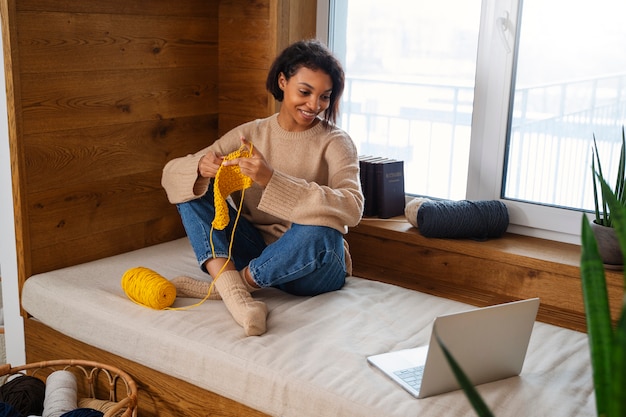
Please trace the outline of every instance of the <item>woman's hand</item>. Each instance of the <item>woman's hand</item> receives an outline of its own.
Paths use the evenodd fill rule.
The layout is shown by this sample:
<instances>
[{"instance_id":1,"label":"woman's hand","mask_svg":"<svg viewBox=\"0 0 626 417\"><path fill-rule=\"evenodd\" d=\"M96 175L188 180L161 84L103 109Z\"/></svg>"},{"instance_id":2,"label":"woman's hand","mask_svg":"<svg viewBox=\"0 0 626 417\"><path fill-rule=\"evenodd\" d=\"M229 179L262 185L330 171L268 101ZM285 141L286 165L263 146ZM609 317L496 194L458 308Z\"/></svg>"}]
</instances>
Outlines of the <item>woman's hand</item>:
<instances>
[{"instance_id":1,"label":"woman's hand","mask_svg":"<svg viewBox=\"0 0 626 417\"><path fill-rule=\"evenodd\" d=\"M218 155L213 152L209 152L200 158L198 165L198 173L201 177L208 178L214 178L216 175L219 168L223 161L223 157Z\"/></svg>"},{"instance_id":2,"label":"woman's hand","mask_svg":"<svg viewBox=\"0 0 626 417\"><path fill-rule=\"evenodd\" d=\"M273 174L273 169L265 159L261 152L246 139L241 136L241 142L249 151L252 150L252 157L236 158L231 160L223 161L224 165L239 165L241 172L263 187L267 186Z\"/></svg>"}]
</instances>

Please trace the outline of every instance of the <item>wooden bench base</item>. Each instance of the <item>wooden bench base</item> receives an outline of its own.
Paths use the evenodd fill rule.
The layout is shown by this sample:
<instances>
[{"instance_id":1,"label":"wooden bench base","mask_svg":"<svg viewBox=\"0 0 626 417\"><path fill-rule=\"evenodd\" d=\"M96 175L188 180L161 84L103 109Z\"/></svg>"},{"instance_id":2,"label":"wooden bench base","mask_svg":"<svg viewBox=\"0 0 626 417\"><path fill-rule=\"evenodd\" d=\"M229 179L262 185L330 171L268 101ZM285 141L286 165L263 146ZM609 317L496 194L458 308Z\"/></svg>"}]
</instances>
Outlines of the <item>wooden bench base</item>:
<instances>
[{"instance_id":1,"label":"wooden bench base","mask_svg":"<svg viewBox=\"0 0 626 417\"><path fill-rule=\"evenodd\" d=\"M500 238L481 242L467 239L440 239L424 238L403 216L391 219L366 218L347 235L354 266L353 275L390 283L423 292L479 306L484 306L523 298L540 297L541 305L538 315L540 321L579 331L586 331L586 324L579 267L580 255L580 246L520 235L508 234ZM623 279L621 271L607 271L606 275L612 315L617 320L623 298Z\"/></svg>"},{"instance_id":2,"label":"wooden bench base","mask_svg":"<svg viewBox=\"0 0 626 417\"><path fill-rule=\"evenodd\" d=\"M209 391L200 388L183 380L167 375L113 354L76 340L60 333L33 319L25 319L25 331L27 362L29 363L47 360L76 358L90 360L110 364L124 370L131 375L137 384L139 392L138 402L139 406L139 416L146 417L196 416L233 417L245 416L250 417L268 417L268 415Z\"/></svg>"}]
</instances>

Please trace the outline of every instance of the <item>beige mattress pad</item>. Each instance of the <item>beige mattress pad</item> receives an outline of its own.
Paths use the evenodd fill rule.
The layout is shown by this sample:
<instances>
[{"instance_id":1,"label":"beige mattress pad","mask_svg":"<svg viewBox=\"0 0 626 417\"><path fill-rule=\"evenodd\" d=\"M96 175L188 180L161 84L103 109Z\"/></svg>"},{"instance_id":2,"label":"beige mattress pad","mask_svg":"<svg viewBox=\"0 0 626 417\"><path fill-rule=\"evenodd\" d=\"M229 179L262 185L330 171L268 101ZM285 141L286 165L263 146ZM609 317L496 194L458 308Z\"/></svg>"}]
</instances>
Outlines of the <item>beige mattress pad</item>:
<instances>
[{"instance_id":1,"label":"beige mattress pad","mask_svg":"<svg viewBox=\"0 0 626 417\"><path fill-rule=\"evenodd\" d=\"M350 277L342 290L314 297L295 297L274 289L264 289L255 293L254 297L266 302L269 310L267 334L257 337L245 337L241 328L234 322L221 301L209 301L187 310L155 310L133 303L122 290L121 277L128 269L139 266L150 268L169 279L182 274L204 279L187 239L174 241L72 267L33 276L24 285L22 299L23 308L41 322L71 337L179 378L274 416L295 417L348 417L471 416L475 415L463 393L458 391L420 400L415 399L368 363L367 356L392 350L419 346L428 342L433 320L437 315L469 309L468 305L374 281ZM542 323L536 323L521 376L481 385L477 388L496 416L593 416L595 409L587 338L585 334ZM189 306L199 300L177 297L174 307Z\"/></svg>"}]
</instances>

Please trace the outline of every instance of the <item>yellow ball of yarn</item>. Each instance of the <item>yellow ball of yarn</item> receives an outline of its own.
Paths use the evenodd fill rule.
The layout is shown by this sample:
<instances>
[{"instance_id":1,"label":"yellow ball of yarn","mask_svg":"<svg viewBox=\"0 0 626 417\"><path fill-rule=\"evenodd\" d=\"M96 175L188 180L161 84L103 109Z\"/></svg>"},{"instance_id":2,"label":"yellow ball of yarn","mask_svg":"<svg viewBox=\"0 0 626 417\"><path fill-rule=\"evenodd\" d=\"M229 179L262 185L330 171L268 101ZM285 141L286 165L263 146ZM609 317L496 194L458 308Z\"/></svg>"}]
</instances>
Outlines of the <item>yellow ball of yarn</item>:
<instances>
[{"instance_id":1,"label":"yellow ball of yarn","mask_svg":"<svg viewBox=\"0 0 626 417\"><path fill-rule=\"evenodd\" d=\"M138 304L154 309L162 310L172 305L176 298L176 287L168 280L156 272L148 268L142 267L136 267L128 270L123 274L121 282L122 289L131 300Z\"/></svg>"}]
</instances>

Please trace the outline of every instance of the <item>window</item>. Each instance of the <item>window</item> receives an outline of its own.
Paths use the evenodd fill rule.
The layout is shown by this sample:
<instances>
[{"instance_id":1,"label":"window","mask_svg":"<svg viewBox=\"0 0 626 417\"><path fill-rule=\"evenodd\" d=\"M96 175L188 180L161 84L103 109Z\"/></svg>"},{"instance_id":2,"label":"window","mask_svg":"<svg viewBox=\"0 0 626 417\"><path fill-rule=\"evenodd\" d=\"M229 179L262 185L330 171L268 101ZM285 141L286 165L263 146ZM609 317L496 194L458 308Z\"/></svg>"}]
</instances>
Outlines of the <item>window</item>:
<instances>
[{"instance_id":1,"label":"window","mask_svg":"<svg viewBox=\"0 0 626 417\"><path fill-rule=\"evenodd\" d=\"M346 88L343 96L341 126L350 133L357 143L361 154L391 157L405 161L405 189L410 193L452 199L464 199L469 156L472 108L480 16L480 0L445 0L436 2L408 0L385 2L377 0L335 1L334 28L344 27L343 36L337 34L331 44L344 64L346 73ZM456 3L457 12L450 13Z\"/></svg>"},{"instance_id":2,"label":"window","mask_svg":"<svg viewBox=\"0 0 626 417\"><path fill-rule=\"evenodd\" d=\"M626 37L626 30L621 22L626 8L624 2L612 0L590 2L563 0L525 0L522 12L522 23L520 32L515 87L511 120L504 192L505 198L579 209L593 210L592 181L591 168L591 145L594 134L608 172L616 168L618 154L621 143L621 124L626 121L626 55L616 52L624 48Z\"/></svg>"},{"instance_id":3,"label":"window","mask_svg":"<svg viewBox=\"0 0 626 417\"><path fill-rule=\"evenodd\" d=\"M510 210L511 231L579 244L581 210L592 209L590 150L593 133L598 138L603 160L611 159L614 147L619 145L622 124L626 122L626 59L621 52L626 29L618 20L626 10L621 0L603 0L591 3L580 0L475 0L445 0L434 2L423 0L318 0L318 36L327 42L344 64L347 82L342 104L340 125L355 139L360 153L392 157L405 160L405 188L408 194L451 199L502 199Z\"/></svg>"}]
</instances>

